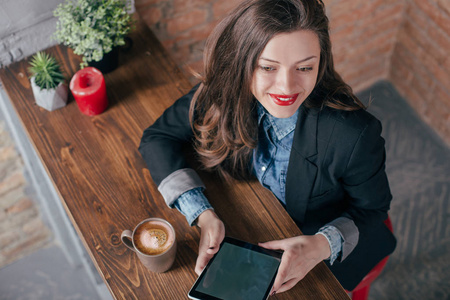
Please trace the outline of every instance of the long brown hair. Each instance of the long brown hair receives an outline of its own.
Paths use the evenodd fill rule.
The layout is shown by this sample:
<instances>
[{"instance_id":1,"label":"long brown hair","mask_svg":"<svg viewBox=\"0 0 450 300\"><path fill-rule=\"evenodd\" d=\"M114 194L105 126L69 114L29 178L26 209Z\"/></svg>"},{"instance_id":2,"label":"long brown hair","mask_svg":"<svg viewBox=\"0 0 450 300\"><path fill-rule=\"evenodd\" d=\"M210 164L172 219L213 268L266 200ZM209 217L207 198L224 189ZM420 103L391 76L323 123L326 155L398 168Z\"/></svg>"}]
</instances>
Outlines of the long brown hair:
<instances>
[{"instance_id":1,"label":"long brown hair","mask_svg":"<svg viewBox=\"0 0 450 300\"><path fill-rule=\"evenodd\" d=\"M305 100L304 105L311 107L329 106L337 109L352 110L364 108L363 104L359 101L350 88L335 71L331 49L331 43L329 33L329 23L322 0L249 0L243 2L216 27L206 42L204 54L204 77L201 85L191 104L190 115L196 139L196 150L203 165L206 169L219 171L221 175L236 177L249 177L251 154L257 143L257 131L256 102L250 89L253 74L257 66L257 60L268 42L274 35L301 30L311 30L317 34L321 49L319 71L316 86L310 96Z\"/></svg>"}]
</instances>

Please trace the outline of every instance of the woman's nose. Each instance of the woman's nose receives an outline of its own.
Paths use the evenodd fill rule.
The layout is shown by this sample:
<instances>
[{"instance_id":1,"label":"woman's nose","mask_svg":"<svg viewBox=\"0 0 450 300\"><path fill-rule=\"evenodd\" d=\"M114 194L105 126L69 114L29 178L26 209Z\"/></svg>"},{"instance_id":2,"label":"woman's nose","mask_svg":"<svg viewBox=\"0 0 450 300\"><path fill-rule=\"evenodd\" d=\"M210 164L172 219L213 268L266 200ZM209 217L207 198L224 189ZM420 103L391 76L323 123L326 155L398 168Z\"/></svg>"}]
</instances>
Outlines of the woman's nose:
<instances>
[{"instance_id":1,"label":"woman's nose","mask_svg":"<svg viewBox=\"0 0 450 300\"><path fill-rule=\"evenodd\" d=\"M291 70L280 70L280 72L278 72L277 81L277 87L283 94L287 94L288 95L294 92L295 92L296 79L294 73L293 75Z\"/></svg>"}]
</instances>

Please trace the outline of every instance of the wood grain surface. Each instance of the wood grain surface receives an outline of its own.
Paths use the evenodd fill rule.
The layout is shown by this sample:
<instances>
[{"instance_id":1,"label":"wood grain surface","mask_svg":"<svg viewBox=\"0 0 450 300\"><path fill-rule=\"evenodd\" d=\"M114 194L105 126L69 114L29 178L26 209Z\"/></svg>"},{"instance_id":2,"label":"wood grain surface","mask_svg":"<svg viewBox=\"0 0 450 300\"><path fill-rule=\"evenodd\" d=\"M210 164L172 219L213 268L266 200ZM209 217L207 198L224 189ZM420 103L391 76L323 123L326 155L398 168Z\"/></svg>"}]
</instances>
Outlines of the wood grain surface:
<instances>
[{"instance_id":1,"label":"wood grain surface","mask_svg":"<svg viewBox=\"0 0 450 300\"><path fill-rule=\"evenodd\" d=\"M137 28L130 36L133 42L130 50L121 49L119 69L105 75L109 105L105 113L92 117L82 115L71 95L67 107L49 113L35 104L27 73L28 59L0 69L0 77L12 103L60 196L67 213L104 281L116 299L187 299L187 293L197 277L194 270L198 250L199 232L198 227L189 227L184 217L175 210L167 207L153 182L142 158L137 150L143 130L155 121L167 107L192 88L153 34L145 25L138 23ZM254 243L299 235L301 232L272 194L256 182L223 182L212 174L200 173L207 187L206 194L225 224L228 235ZM167 273L157 274L148 271L139 261L136 255L121 243L120 236L123 230L132 228L142 220L149 217L161 217L172 223L177 235L178 251L174 265ZM293 289L270 299L348 299L347 294L322 262ZM62 64L68 81L79 68L80 57L64 46L55 46L45 51L56 57Z\"/></svg>"}]
</instances>

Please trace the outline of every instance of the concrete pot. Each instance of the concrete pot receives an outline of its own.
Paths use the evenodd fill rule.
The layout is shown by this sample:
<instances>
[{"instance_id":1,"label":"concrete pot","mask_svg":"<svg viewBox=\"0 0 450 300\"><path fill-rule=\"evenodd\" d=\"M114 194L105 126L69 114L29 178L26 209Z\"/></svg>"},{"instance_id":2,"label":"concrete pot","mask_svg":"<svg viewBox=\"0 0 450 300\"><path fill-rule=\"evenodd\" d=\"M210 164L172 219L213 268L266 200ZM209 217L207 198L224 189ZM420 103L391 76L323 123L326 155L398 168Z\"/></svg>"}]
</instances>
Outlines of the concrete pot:
<instances>
[{"instance_id":1,"label":"concrete pot","mask_svg":"<svg viewBox=\"0 0 450 300\"><path fill-rule=\"evenodd\" d=\"M68 97L68 88L66 84L61 83L54 89L47 90L45 89L41 90L35 83L34 76L31 79L31 84L36 103L38 105L49 111L52 111L66 106Z\"/></svg>"}]
</instances>

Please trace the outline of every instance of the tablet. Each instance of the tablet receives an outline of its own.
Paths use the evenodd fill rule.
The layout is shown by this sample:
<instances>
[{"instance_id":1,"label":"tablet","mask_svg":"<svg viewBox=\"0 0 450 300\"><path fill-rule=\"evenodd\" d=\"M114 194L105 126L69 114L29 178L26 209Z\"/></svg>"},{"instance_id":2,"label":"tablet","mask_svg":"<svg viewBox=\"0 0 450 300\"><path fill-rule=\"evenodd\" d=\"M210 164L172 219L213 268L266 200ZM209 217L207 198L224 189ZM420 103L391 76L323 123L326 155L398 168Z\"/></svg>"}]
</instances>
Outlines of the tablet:
<instances>
[{"instance_id":1,"label":"tablet","mask_svg":"<svg viewBox=\"0 0 450 300\"><path fill-rule=\"evenodd\" d=\"M268 298L270 292L276 276L281 260L282 253L280 252L267 249L242 241L226 236L221 245L219 250L209 262L200 275L187 295L190 299L203 300L213 300L217 299L228 300L248 299L263 300Z\"/></svg>"}]
</instances>

